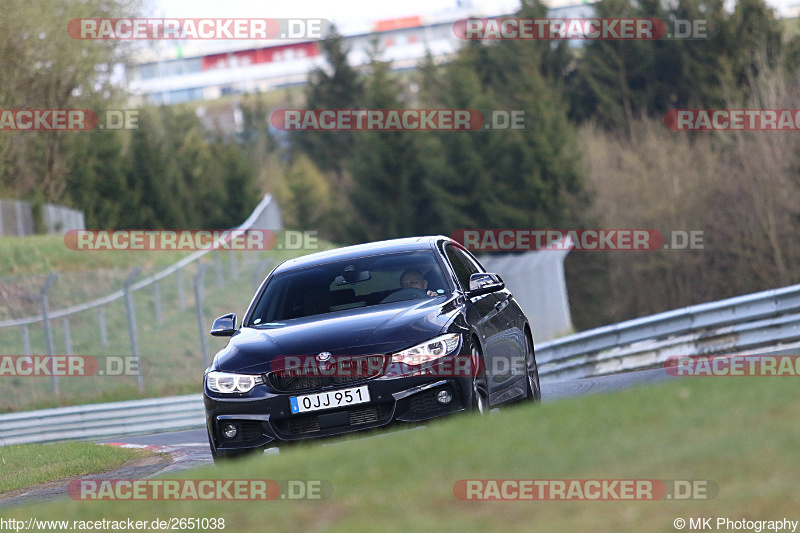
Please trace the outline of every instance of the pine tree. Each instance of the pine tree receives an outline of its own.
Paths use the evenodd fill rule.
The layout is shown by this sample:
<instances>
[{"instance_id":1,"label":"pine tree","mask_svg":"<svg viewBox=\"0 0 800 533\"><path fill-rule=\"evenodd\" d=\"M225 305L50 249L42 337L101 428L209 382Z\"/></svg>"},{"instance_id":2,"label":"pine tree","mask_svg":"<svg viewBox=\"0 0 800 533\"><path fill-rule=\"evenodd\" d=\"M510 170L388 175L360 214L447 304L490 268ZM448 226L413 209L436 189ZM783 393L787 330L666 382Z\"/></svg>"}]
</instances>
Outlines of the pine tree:
<instances>
[{"instance_id":1,"label":"pine tree","mask_svg":"<svg viewBox=\"0 0 800 533\"><path fill-rule=\"evenodd\" d=\"M127 187L126 179L128 160L123 157L121 135L117 132L108 130L76 133L68 137L66 148L68 154L66 194L68 203L84 212L86 227L94 229L122 229L124 213L133 202L132 194Z\"/></svg>"},{"instance_id":2,"label":"pine tree","mask_svg":"<svg viewBox=\"0 0 800 533\"><path fill-rule=\"evenodd\" d=\"M412 235L415 231L416 206L419 196L417 185L420 181L420 163L418 159L417 145L413 139L417 132L395 131L363 131L355 134L352 161L349 167L353 177L353 188L350 197L352 205L357 209L357 218L361 223L356 228L355 240L369 240ZM400 93L396 79L391 73L389 64L378 59L380 51L374 46L362 101L366 109L400 109Z\"/></svg>"},{"instance_id":3,"label":"pine tree","mask_svg":"<svg viewBox=\"0 0 800 533\"><path fill-rule=\"evenodd\" d=\"M333 26L328 36L319 43L328 64L328 68L318 68L310 73L306 91L306 106L310 109L356 109L360 106L364 87L355 69L348 64L348 51L337 29ZM317 132L301 131L291 135L292 142L308 155L321 170L335 174L337 185L342 186L346 181L344 173L347 158L351 152L354 144L352 132Z\"/></svg>"}]
</instances>

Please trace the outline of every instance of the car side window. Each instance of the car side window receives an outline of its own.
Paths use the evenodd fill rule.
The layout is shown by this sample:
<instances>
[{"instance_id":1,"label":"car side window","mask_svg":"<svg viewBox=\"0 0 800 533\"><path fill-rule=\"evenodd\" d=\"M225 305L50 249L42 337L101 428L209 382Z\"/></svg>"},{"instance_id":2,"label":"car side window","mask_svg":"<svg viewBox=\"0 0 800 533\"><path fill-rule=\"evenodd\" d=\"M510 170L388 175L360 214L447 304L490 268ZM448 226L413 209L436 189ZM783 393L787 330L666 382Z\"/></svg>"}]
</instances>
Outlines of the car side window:
<instances>
[{"instance_id":1,"label":"car side window","mask_svg":"<svg viewBox=\"0 0 800 533\"><path fill-rule=\"evenodd\" d=\"M469 281L471 274L478 273L481 271L471 258L452 245L448 245L445 249L447 257L455 272L457 278L461 286L465 291L469 289Z\"/></svg>"},{"instance_id":2,"label":"car side window","mask_svg":"<svg viewBox=\"0 0 800 533\"><path fill-rule=\"evenodd\" d=\"M469 267L472 273L478 273L485 272L485 270L479 262L470 253L463 250L459 248L454 248L457 255L462 258Z\"/></svg>"}]
</instances>

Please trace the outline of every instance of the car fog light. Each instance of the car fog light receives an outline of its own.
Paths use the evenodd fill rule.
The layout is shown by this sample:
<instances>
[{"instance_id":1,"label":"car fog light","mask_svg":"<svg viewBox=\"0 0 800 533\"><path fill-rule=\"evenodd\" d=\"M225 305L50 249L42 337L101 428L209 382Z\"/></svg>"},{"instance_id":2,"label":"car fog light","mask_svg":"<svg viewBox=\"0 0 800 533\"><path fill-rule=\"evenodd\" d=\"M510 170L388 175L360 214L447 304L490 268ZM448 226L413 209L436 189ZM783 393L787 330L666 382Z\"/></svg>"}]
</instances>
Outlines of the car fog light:
<instances>
[{"instance_id":1,"label":"car fog light","mask_svg":"<svg viewBox=\"0 0 800 533\"><path fill-rule=\"evenodd\" d=\"M436 399L439 403L445 405L449 404L452 400L452 393L448 390L442 390L437 393Z\"/></svg>"},{"instance_id":2,"label":"car fog light","mask_svg":"<svg viewBox=\"0 0 800 533\"><path fill-rule=\"evenodd\" d=\"M228 424L223 427L223 432L224 436L228 439L232 439L236 437L238 431L235 425L231 424Z\"/></svg>"}]
</instances>

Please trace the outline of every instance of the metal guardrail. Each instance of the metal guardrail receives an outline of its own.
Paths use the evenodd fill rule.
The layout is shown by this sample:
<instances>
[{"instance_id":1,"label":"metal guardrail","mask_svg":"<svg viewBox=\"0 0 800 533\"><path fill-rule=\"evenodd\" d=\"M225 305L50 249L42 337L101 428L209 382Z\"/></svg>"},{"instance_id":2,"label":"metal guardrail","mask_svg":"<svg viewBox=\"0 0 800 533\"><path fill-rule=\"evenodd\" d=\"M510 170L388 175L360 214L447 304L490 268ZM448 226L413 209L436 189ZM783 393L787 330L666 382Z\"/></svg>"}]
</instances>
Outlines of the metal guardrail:
<instances>
[{"instance_id":1,"label":"metal guardrail","mask_svg":"<svg viewBox=\"0 0 800 533\"><path fill-rule=\"evenodd\" d=\"M174 273L215 250L207 249L194 252L161 271L141 280L131 284L129 290L136 291L148 286ZM118 290L103 297L77 305L54 311L48 313L48 319L52 320L102 306L124 297L124 290ZM272 228L255 228L256 223L270 205L273 197L267 193L245 222L232 230L265 229L274 229ZM0 328L27 325L42 322L44 318L41 314L23 318L0 321Z\"/></svg>"},{"instance_id":2,"label":"metal guardrail","mask_svg":"<svg viewBox=\"0 0 800 533\"><path fill-rule=\"evenodd\" d=\"M67 440L76 440L118 437L161 431L171 431L205 426L205 413L201 393L185 396L85 405L0 415L0 447L28 443L43 443Z\"/></svg>"},{"instance_id":3,"label":"metal guardrail","mask_svg":"<svg viewBox=\"0 0 800 533\"><path fill-rule=\"evenodd\" d=\"M541 344L536 344L536 354L542 376L551 379L571 379L603 375L660 366L669 356L686 356L710 354L731 354L766 353L784 349L800 340L800 284L671 311L595 329Z\"/></svg>"},{"instance_id":4,"label":"metal guardrail","mask_svg":"<svg viewBox=\"0 0 800 533\"><path fill-rule=\"evenodd\" d=\"M595 329L536 345L536 354L543 380L562 380L604 375L660 366L668 357L679 355L768 353L789 348L800 348L800 285L685 308ZM141 433L202 427L205 422L201 395L189 396L82 406L0 415L0 445L75 439L92 439Z\"/></svg>"}]
</instances>

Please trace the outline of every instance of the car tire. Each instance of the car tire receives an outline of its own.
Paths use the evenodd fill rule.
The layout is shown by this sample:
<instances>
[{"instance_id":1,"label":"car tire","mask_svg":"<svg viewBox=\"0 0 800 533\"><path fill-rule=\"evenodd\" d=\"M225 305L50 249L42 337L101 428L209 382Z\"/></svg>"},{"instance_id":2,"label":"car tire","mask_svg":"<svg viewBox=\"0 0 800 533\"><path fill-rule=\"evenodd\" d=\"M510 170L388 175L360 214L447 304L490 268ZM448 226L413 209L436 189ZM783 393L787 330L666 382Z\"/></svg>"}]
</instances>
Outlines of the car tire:
<instances>
[{"instance_id":1,"label":"car tire","mask_svg":"<svg viewBox=\"0 0 800 533\"><path fill-rule=\"evenodd\" d=\"M538 369L538 366L535 359L535 350L530 335L526 330L525 337L525 350L526 372L526 379L527 399L536 402L541 402L541 392Z\"/></svg>"},{"instance_id":2,"label":"car tire","mask_svg":"<svg viewBox=\"0 0 800 533\"><path fill-rule=\"evenodd\" d=\"M486 375L486 370L483 357L478 343L473 339L470 348L470 352L473 371L472 381L471 404L472 410L482 414L488 414L489 408L488 381Z\"/></svg>"}]
</instances>

